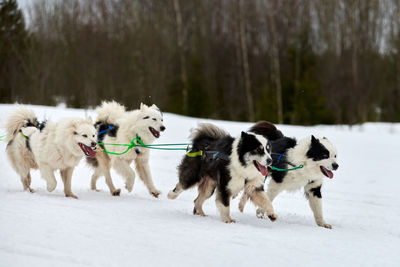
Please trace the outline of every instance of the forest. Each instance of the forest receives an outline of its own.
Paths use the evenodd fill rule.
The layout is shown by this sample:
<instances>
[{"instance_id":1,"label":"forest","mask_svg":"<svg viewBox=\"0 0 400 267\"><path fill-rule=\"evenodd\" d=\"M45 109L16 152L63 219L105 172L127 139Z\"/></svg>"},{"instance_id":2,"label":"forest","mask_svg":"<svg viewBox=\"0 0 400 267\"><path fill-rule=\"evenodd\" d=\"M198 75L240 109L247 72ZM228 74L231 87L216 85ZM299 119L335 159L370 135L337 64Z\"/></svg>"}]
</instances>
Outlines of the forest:
<instances>
[{"instance_id":1,"label":"forest","mask_svg":"<svg viewBox=\"0 0 400 267\"><path fill-rule=\"evenodd\" d=\"M56 1L34 0L23 11L16 0L0 0L0 103L26 103L46 105L65 103L70 107L83 108L96 107L103 100L115 99L130 109L137 108L141 102L157 104L163 111L198 117L244 121L268 120L277 123L305 125L326 124L354 124L370 121L400 122L400 0L339 0L335 1L313 0L81 0Z\"/></svg>"}]
</instances>

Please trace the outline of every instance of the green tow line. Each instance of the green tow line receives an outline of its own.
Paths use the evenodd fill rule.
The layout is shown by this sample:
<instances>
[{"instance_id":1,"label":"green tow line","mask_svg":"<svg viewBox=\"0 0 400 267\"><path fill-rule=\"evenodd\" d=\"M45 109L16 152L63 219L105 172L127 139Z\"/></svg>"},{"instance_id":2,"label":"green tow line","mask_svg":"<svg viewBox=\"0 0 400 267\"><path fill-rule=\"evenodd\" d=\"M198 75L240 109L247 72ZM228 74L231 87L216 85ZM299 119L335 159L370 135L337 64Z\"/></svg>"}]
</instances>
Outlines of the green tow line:
<instances>
[{"instance_id":1,"label":"green tow line","mask_svg":"<svg viewBox=\"0 0 400 267\"><path fill-rule=\"evenodd\" d=\"M303 168L305 166L301 164L298 166L293 168L287 169L282 169L272 166L271 167L272 170L280 171L284 172L282 171L291 171Z\"/></svg>"},{"instance_id":2,"label":"green tow line","mask_svg":"<svg viewBox=\"0 0 400 267\"><path fill-rule=\"evenodd\" d=\"M99 145L119 146L123 146L127 147L125 151L118 153L109 151L104 148L103 151L108 154L117 155L122 155L126 153L130 150L136 147L141 147L150 149L167 150L179 150L188 151L189 149L189 145L191 145L187 143L169 144L162 144L146 145L141 141L139 137L134 137L136 138L133 138L130 144L124 144L104 143L96 143ZM165 147L167 146L188 146L185 148L181 148L175 147L173 148L169 147Z\"/></svg>"},{"instance_id":3,"label":"green tow line","mask_svg":"<svg viewBox=\"0 0 400 267\"><path fill-rule=\"evenodd\" d=\"M6 136L7 135L4 135L0 136L0 141L4 141Z\"/></svg>"},{"instance_id":4,"label":"green tow line","mask_svg":"<svg viewBox=\"0 0 400 267\"><path fill-rule=\"evenodd\" d=\"M99 145L106 146L104 145L115 146L122 146L127 147L125 151L119 153L117 152L113 152L109 151L104 148L103 151L108 154L117 155L122 155L126 153L130 150L136 147L141 147L150 149L167 150L179 150L186 151L186 155L190 157L199 157L203 155L203 151L201 150L194 152L189 152L191 144L187 143L166 144L162 144L146 145L141 141L139 137L134 137L136 138L133 138L130 144L125 144L103 143L96 143ZM293 168L287 169L282 169L272 166L271 167L272 170L279 171L291 171L303 168L303 164ZM167 146L186 146L186 148L173 147L173 148Z\"/></svg>"}]
</instances>

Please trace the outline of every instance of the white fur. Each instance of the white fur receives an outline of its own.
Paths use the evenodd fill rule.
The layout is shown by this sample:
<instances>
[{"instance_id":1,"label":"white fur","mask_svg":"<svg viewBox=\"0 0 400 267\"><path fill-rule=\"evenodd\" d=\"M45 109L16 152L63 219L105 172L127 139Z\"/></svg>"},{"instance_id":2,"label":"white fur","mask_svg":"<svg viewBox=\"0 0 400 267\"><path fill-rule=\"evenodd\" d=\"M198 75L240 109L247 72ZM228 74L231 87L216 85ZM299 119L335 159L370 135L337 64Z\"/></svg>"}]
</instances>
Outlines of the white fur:
<instances>
[{"instance_id":1,"label":"white fur","mask_svg":"<svg viewBox=\"0 0 400 267\"><path fill-rule=\"evenodd\" d=\"M288 150L285 160L286 160L296 166L303 165L303 168L293 171L288 172L281 183L277 183L273 180L270 181L267 190L267 195L272 202L278 194L283 191L292 191L297 190L303 187L308 197L310 206L314 214L315 220L318 225L324 227L329 228L333 227L329 224L327 224L323 218L321 197L320 199L309 192L310 189L315 188L322 185L325 177L321 171L319 166L324 166L327 170L332 170L332 164L336 163L337 155L337 150L329 140L324 138L318 140L328 149L330 155L328 159L318 161L314 161L306 156L306 155L311 143L311 138L307 138L298 142L296 146ZM262 217L264 212L260 208L257 212L257 216Z\"/></svg>"},{"instance_id":2,"label":"white fur","mask_svg":"<svg viewBox=\"0 0 400 267\"><path fill-rule=\"evenodd\" d=\"M62 119L58 124L49 122L41 133L37 128L34 132L25 132L30 138L31 147L42 177L47 183L47 190L50 192L56 188L57 183L53 171L60 170L64 186L65 196L77 198L71 191L71 180L73 169L85 155L79 146L79 143L82 143L89 147L96 142L96 130L93 125L91 118L86 119L76 118Z\"/></svg>"},{"instance_id":3,"label":"white fur","mask_svg":"<svg viewBox=\"0 0 400 267\"><path fill-rule=\"evenodd\" d=\"M109 123L114 124L119 126L116 137L105 135L103 142L108 143L130 144L133 139L139 136L142 142L147 145L152 144L156 139L150 131L148 127L152 127L161 133L163 125L163 118L161 113L156 105L148 106L144 104L140 104L140 109L122 113L122 108L110 108L110 105L114 106L116 103L108 104L106 101L96 112L104 117L116 119L113 121L106 121ZM131 192L133 188L135 179L135 171L129 166L134 160L136 164L136 170L140 177L143 181L152 195L156 197L161 193L154 185L152 179L148 162L149 160L149 149L145 148L137 148L141 152L137 154L135 149L132 149L128 152L122 155L116 155L108 154L108 157L103 154L103 161L98 157L98 162L101 166L96 168L95 173L92 177L92 189L96 191L96 181L101 175L105 175L108 186L112 195L119 195L120 190L115 188L112 182L107 162L111 161L111 165L125 180L126 189ZM112 152L120 153L127 149L124 147L105 145L106 150ZM98 117L97 122L101 121L102 117Z\"/></svg>"},{"instance_id":4,"label":"white fur","mask_svg":"<svg viewBox=\"0 0 400 267\"><path fill-rule=\"evenodd\" d=\"M37 164L32 153L28 148L26 144L26 138L20 133L23 129L31 132L37 129L34 127L23 127L29 121L37 121L36 116L33 110L20 106L13 112L7 120L6 126L7 136L7 142L8 142L6 150L8 158L14 170L19 174L24 190L27 190L31 192L35 191L30 187L31 181L30 169L37 169Z\"/></svg>"}]
</instances>

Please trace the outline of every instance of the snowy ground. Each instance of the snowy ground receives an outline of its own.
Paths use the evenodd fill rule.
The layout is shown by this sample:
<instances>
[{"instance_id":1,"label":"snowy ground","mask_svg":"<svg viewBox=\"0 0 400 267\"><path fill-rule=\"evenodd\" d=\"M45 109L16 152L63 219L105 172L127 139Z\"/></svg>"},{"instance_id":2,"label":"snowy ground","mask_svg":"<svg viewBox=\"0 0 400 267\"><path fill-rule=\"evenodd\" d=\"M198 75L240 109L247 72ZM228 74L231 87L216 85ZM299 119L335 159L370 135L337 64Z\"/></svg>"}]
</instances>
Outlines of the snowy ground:
<instances>
[{"instance_id":1,"label":"snowy ground","mask_svg":"<svg viewBox=\"0 0 400 267\"><path fill-rule=\"evenodd\" d=\"M137 179L132 194L123 189L120 197L113 197L109 194L103 178L97 182L102 191L98 193L89 190L91 171L83 161L75 171L72 182L73 192L79 196L79 200L64 198L62 182L58 176L58 188L50 194L45 189L45 184L37 171L33 171L33 188L38 191L33 194L22 191L22 185L8 163L5 151L6 143L0 141L0 266L207 266L333 266L400 266L400 177L398 173L400 154L400 124L368 124L351 128L344 126L318 126L314 127L278 126L286 135L300 138L312 135L328 137L337 147L340 167L331 181L327 179L323 187L324 211L326 221L334 226L332 230L317 227L302 191L281 194L273 203L279 217L277 222L255 218L255 208L249 203L243 214L237 210L238 199L234 200L231 207L232 217L237 220L237 224L225 224L220 222L213 198L205 203L205 211L209 216L204 218L192 215L193 203L196 194L195 190L183 192L177 200L167 200L166 193L176 185L177 177L176 166L183 156L182 152L152 151L150 163L155 184L163 193L158 200L150 196L141 181ZM204 120L184 117L166 113L164 119L167 129L157 142L161 143L186 142L191 127ZM93 111L37 106L32 106L40 119L47 118L55 121L63 117L93 115ZM252 124L218 121L217 123L235 136ZM4 123L15 105L0 105L0 136L4 131ZM122 179L113 173L114 180L118 187L123 188Z\"/></svg>"}]
</instances>

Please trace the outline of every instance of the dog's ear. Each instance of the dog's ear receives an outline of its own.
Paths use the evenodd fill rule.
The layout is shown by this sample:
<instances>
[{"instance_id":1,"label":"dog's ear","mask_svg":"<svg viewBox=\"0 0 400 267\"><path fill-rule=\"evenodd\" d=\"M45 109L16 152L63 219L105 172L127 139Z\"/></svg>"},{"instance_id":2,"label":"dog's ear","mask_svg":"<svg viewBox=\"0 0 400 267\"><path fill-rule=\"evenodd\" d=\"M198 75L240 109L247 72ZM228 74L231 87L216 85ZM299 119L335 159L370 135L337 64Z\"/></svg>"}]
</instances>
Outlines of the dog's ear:
<instances>
[{"instance_id":1,"label":"dog's ear","mask_svg":"<svg viewBox=\"0 0 400 267\"><path fill-rule=\"evenodd\" d=\"M143 111L147 108L149 107L145 104L141 103L140 106L140 110Z\"/></svg>"},{"instance_id":2,"label":"dog's ear","mask_svg":"<svg viewBox=\"0 0 400 267\"><path fill-rule=\"evenodd\" d=\"M248 134L246 132L242 131L241 134L241 138L244 138L248 136Z\"/></svg>"},{"instance_id":3,"label":"dog's ear","mask_svg":"<svg viewBox=\"0 0 400 267\"><path fill-rule=\"evenodd\" d=\"M319 140L318 139L313 136L315 135L312 135L311 138L311 142L312 144L319 143Z\"/></svg>"},{"instance_id":4,"label":"dog's ear","mask_svg":"<svg viewBox=\"0 0 400 267\"><path fill-rule=\"evenodd\" d=\"M93 124L93 120L92 120L91 116L88 116L86 120L88 123Z\"/></svg>"},{"instance_id":5,"label":"dog's ear","mask_svg":"<svg viewBox=\"0 0 400 267\"><path fill-rule=\"evenodd\" d=\"M149 108L152 108L158 110L160 109L154 104Z\"/></svg>"}]
</instances>

